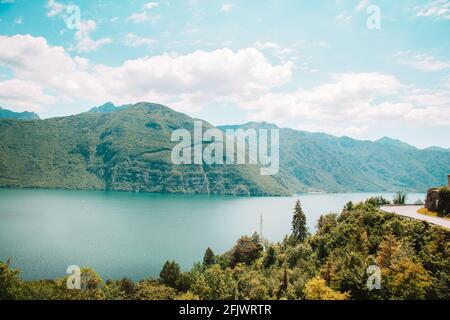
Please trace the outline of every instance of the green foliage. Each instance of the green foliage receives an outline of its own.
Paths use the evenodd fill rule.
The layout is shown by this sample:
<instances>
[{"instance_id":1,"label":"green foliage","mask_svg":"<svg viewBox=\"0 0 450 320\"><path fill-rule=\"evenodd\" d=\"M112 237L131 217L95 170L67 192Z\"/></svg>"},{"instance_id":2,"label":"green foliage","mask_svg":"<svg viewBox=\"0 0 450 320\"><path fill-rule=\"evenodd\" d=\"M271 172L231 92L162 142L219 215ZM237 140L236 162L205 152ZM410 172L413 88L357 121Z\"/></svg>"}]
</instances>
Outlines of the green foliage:
<instances>
[{"instance_id":1,"label":"green foliage","mask_svg":"<svg viewBox=\"0 0 450 320\"><path fill-rule=\"evenodd\" d=\"M401 204L401 205L405 204L407 196L406 193L402 192L403 191L398 191L394 197L393 202L395 204Z\"/></svg>"},{"instance_id":2,"label":"green foliage","mask_svg":"<svg viewBox=\"0 0 450 320\"><path fill-rule=\"evenodd\" d=\"M231 252L230 266L233 267L240 263L246 264L248 265L252 264L255 260L259 258L263 250L260 240L257 234L254 234L252 237L244 236L239 239L236 244L233 248Z\"/></svg>"},{"instance_id":3,"label":"green foliage","mask_svg":"<svg viewBox=\"0 0 450 320\"><path fill-rule=\"evenodd\" d=\"M350 296L346 293L341 293L336 291L332 289L327 286L325 280L321 279L320 277L316 277L307 283L305 289L305 296L306 300L347 300Z\"/></svg>"},{"instance_id":4,"label":"green foliage","mask_svg":"<svg viewBox=\"0 0 450 320\"><path fill-rule=\"evenodd\" d=\"M135 284L132 280L127 278L122 278L124 279L120 280L120 291L125 293L125 295L130 296L134 295L136 290Z\"/></svg>"},{"instance_id":5,"label":"green foliage","mask_svg":"<svg viewBox=\"0 0 450 320\"><path fill-rule=\"evenodd\" d=\"M390 201L386 199L381 196L377 196L379 197L372 197L366 200L366 203L369 203L377 207L380 207L384 205L390 204Z\"/></svg>"},{"instance_id":6,"label":"green foliage","mask_svg":"<svg viewBox=\"0 0 450 320\"><path fill-rule=\"evenodd\" d=\"M273 246L269 246L269 247L266 254L264 258L264 262L263 263L265 268L268 268L275 264L276 260L276 252Z\"/></svg>"},{"instance_id":7,"label":"green foliage","mask_svg":"<svg viewBox=\"0 0 450 320\"><path fill-rule=\"evenodd\" d=\"M274 177L294 193L314 191L335 192L378 192L382 191L391 192L402 190L424 192L431 186L447 185L448 169L450 165L450 151L422 150L388 138L374 142L357 140L347 137L337 137L321 133L313 133L285 128L280 128L280 173ZM233 126L233 128L269 128L274 126L266 123L251 123L240 126Z\"/></svg>"},{"instance_id":8,"label":"green foliage","mask_svg":"<svg viewBox=\"0 0 450 320\"><path fill-rule=\"evenodd\" d=\"M180 267L176 262L172 261L166 261L160 273L160 279L161 283L173 288L176 288L180 275Z\"/></svg>"},{"instance_id":9,"label":"green foliage","mask_svg":"<svg viewBox=\"0 0 450 320\"><path fill-rule=\"evenodd\" d=\"M299 200L297 200L294 210L294 214L292 222L292 227L293 235L298 241L303 242L306 238L308 236L308 232L306 224L306 217L303 211Z\"/></svg>"},{"instance_id":10,"label":"green foliage","mask_svg":"<svg viewBox=\"0 0 450 320\"><path fill-rule=\"evenodd\" d=\"M203 265L207 267L208 267L215 264L216 263L216 259L214 253L212 249L208 247L206 251L205 252L203 261Z\"/></svg>"},{"instance_id":11,"label":"green foliage","mask_svg":"<svg viewBox=\"0 0 450 320\"><path fill-rule=\"evenodd\" d=\"M392 299L399 299L414 300L425 299L428 292L432 285L432 279L424 268L421 263L415 262L408 257L404 257L393 264L391 269L384 269L383 276L389 280L385 281L386 285L385 293Z\"/></svg>"},{"instance_id":12,"label":"green foliage","mask_svg":"<svg viewBox=\"0 0 450 320\"><path fill-rule=\"evenodd\" d=\"M439 202L437 208L439 214L444 215L444 216L449 214L450 212L450 187L443 187L439 189Z\"/></svg>"},{"instance_id":13,"label":"green foliage","mask_svg":"<svg viewBox=\"0 0 450 320\"><path fill-rule=\"evenodd\" d=\"M19 276L20 272L18 270L14 270L10 268L9 263L4 263L0 261L0 300L13 300L16 296L16 291L19 287L20 281Z\"/></svg>"},{"instance_id":14,"label":"green foliage","mask_svg":"<svg viewBox=\"0 0 450 320\"><path fill-rule=\"evenodd\" d=\"M237 299L238 290L237 289L237 283L233 276L232 270L228 268L224 270L217 265L215 265L203 271L198 269L193 271L192 273L193 280L191 288L192 293L206 300L230 300Z\"/></svg>"},{"instance_id":15,"label":"green foliage","mask_svg":"<svg viewBox=\"0 0 450 320\"><path fill-rule=\"evenodd\" d=\"M137 300L174 300L177 296L176 290L172 288L158 282L154 280L144 280L140 281L136 287L136 293L134 298Z\"/></svg>"},{"instance_id":16,"label":"green foliage","mask_svg":"<svg viewBox=\"0 0 450 320\"><path fill-rule=\"evenodd\" d=\"M96 271L90 268L82 268L81 271L81 286L83 290L94 290L98 288L103 284L103 280L101 278L96 272Z\"/></svg>"}]
</instances>

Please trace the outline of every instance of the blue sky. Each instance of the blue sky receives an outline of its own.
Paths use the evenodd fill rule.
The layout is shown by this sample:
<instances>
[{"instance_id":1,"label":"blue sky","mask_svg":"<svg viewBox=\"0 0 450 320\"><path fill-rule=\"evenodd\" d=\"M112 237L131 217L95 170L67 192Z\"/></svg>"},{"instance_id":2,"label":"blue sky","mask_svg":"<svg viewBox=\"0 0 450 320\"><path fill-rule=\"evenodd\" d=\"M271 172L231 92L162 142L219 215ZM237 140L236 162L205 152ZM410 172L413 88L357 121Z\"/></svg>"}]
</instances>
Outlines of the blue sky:
<instances>
[{"instance_id":1,"label":"blue sky","mask_svg":"<svg viewBox=\"0 0 450 320\"><path fill-rule=\"evenodd\" d=\"M293 128L373 140L387 135L421 147L435 145L450 148L450 0L421 1L417 0L391 1L350 0L308 1L291 0L265 1L214 1L208 0L168 1L88 1L0 0L0 106L18 111L31 110L44 117L75 114L108 101L121 104L143 101L159 102L217 125L262 120ZM367 22L377 18L374 9L380 12L380 29L368 28ZM77 19L75 8L80 8L79 25Z\"/></svg>"}]
</instances>

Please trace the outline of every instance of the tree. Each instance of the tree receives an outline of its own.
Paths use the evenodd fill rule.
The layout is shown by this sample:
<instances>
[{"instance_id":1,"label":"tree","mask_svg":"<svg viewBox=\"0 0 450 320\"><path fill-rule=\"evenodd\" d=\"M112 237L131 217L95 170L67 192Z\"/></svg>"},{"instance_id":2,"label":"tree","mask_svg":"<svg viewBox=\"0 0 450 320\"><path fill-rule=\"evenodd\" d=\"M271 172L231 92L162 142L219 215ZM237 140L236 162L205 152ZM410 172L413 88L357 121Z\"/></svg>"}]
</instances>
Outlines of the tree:
<instances>
[{"instance_id":1,"label":"tree","mask_svg":"<svg viewBox=\"0 0 450 320\"><path fill-rule=\"evenodd\" d=\"M136 287L136 294L135 296L137 300L174 300L176 297L176 290L172 288L153 280L145 280L140 282Z\"/></svg>"},{"instance_id":2,"label":"tree","mask_svg":"<svg viewBox=\"0 0 450 320\"><path fill-rule=\"evenodd\" d=\"M354 206L353 202L351 201L350 201L344 206L343 211L349 211L353 210Z\"/></svg>"},{"instance_id":3,"label":"tree","mask_svg":"<svg viewBox=\"0 0 450 320\"><path fill-rule=\"evenodd\" d=\"M263 249L262 245L260 244L259 237L254 235L252 238L245 236L241 237L233 248L231 254L230 265L232 268L239 263L243 263L244 264L249 265L259 258L261 253Z\"/></svg>"},{"instance_id":4,"label":"tree","mask_svg":"<svg viewBox=\"0 0 450 320\"><path fill-rule=\"evenodd\" d=\"M437 209L438 213L444 216L445 216L450 213L450 187L443 187L439 189L439 199Z\"/></svg>"},{"instance_id":5,"label":"tree","mask_svg":"<svg viewBox=\"0 0 450 320\"><path fill-rule=\"evenodd\" d=\"M385 236L383 241L381 242L379 246L377 259L379 266L385 268L389 268L392 264L398 257L400 252L400 245L395 236L391 234Z\"/></svg>"},{"instance_id":6,"label":"tree","mask_svg":"<svg viewBox=\"0 0 450 320\"><path fill-rule=\"evenodd\" d=\"M299 200L297 200L294 210L294 214L292 224L292 228L294 237L299 241L303 242L307 237L308 236L308 232L306 224L306 217L302 209L301 204Z\"/></svg>"},{"instance_id":7,"label":"tree","mask_svg":"<svg viewBox=\"0 0 450 320\"><path fill-rule=\"evenodd\" d=\"M376 207L380 207L384 205L390 204L390 201L386 199L381 196L375 196L377 197L372 197L367 199L365 202L373 205Z\"/></svg>"},{"instance_id":8,"label":"tree","mask_svg":"<svg viewBox=\"0 0 450 320\"><path fill-rule=\"evenodd\" d=\"M403 191L398 191L394 197L393 202L394 204L398 204L402 205L405 204L407 196L406 193L402 192Z\"/></svg>"},{"instance_id":9,"label":"tree","mask_svg":"<svg viewBox=\"0 0 450 320\"><path fill-rule=\"evenodd\" d=\"M394 264L390 273L388 284L388 287L392 295L391 298L398 299L414 300L419 299L425 299L428 289L432 286L433 282L428 273L421 264L415 262L408 257L404 257Z\"/></svg>"},{"instance_id":10,"label":"tree","mask_svg":"<svg viewBox=\"0 0 450 320\"><path fill-rule=\"evenodd\" d=\"M214 265L209 268L205 269L194 266L194 270L192 272L193 281L190 290L193 294L204 300L233 300L237 299L238 292L236 280L234 278L231 268L223 269L218 265Z\"/></svg>"},{"instance_id":11,"label":"tree","mask_svg":"<svg viewBox=\"0 0 450 320\"><path fill-rule=\"evenodd\" d=\"M208 267L215 264L216 262L215 256L213 251L209 246L205 252L203 261L203 265L206 267Z\"/></svg>"},{"instance_id":12,"label":"tree","mask_svg":"<svg viewBox=\"0 0 450 320\"><path fill-rule=\"evenodd\" d=\"M18 288L20 284L19 276L20 272L16 270L11 269L9 265L9 260L6 264L0 261L0 300L11 300L16 298L16 294L15 292Z\"/></svg>"},{"instance_id":13,"label":"tree","mask_svg":"<svg viewBox=\"0 0 450 320\"><path fill-rule=\"evenodd\" d=\"M135 286L134 282L130 279L126 278L122 278L124 279L120 280L120 287L121 291L125 293L127 296L131 296L132 295L135 293Z\"/></svg>"},{"instance_id":14,"label":"tree","mask_svg":"<svg viewBox=\"0 0 450 320\"><path fill-rule=\"evenodd\" d=\"M305 299L308 300L346 300L350 297L348 293L342 293L334 290L327 286L325 280L324 280L318 276L312 279L306 284L305 289Z\"/></svg>"},{"instance_id":15,"label":"tree","mask_svg":"<svg viewBox=\"0 0 450 320\"><path fill-rule=\"evenodd\" d=\"M180 266L174 261L166 261L160 273L160 282L164 284L173 288L175 288L177 284L177 282L180 276Z\"/></svg>"},{"instance_id":16,"label":"tree","mask_svg":"<svg viewBox=\"0 0 450 320\"><path fill-rule=\"evenodd\" d=\"M96 271L90 268L82 268L81 271L81 288L84 290L94 290L96 289L103 284L103 281Z\"/></svg>"},{"instance_id":17,"label":"tree","mask_svg":"<svg viewBox=\"0 0 450 320\"><path fill-rule=\"evenodd\" d=\"M273 246L270 246L268 249L263 263L265 268L268 268L275 264L276 260L276 254L275 250Z\"/></svg>"}]
</instances>

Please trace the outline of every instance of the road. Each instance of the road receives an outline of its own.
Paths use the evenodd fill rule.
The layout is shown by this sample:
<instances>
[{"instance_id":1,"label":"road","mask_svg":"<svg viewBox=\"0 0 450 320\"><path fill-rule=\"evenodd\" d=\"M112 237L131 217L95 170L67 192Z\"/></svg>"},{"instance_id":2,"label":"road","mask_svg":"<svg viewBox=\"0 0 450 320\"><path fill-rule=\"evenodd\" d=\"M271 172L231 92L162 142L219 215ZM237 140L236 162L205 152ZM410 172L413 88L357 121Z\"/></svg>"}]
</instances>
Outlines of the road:
<instances>
[{"instance_id":1,"label":"road","mask_svg":"<svg viewBox=\"0 0 450 320\"><path fill-rule=\"evenodd\" d=\"M379 209L386 212L393 213L403 216L419 220L426 221L432 224L438 225L448 229L450 229L450 220L445 219L436 217L429 216L422 214L417 213L417 209L418 210L424 207L423 206L408 205L404 206L383 206Z\"/></svg>"}]
</instances>

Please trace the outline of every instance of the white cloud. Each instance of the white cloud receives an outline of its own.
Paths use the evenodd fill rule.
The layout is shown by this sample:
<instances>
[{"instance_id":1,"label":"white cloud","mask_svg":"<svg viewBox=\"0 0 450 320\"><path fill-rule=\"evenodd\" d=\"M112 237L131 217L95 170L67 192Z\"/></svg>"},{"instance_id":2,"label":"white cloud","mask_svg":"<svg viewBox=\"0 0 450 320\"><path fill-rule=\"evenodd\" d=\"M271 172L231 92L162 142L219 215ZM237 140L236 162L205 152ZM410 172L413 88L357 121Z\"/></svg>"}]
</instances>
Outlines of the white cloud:
<instances>
[{"instance_id":1,"label":"white cloud","mask_svg":"<svg viewBox=\"0 0 450 320\"><path fill-rule=\"evenodd\" d=\"M75 33L75 38L77 42L75 47L77 51L81 53L86 52L95 51L99 49L99 48L112 42L111 38L103 38L96 40L92 39L91 35L96 29L96 25L95 21L91 20L83 20L81 22L80 29Z\"/></svg>"},{"instance_id":2,"label":"white cloud","mask_svg":"<svg viewBox=\"0 0 450 320\"><path fill-rule=\"evenodd\" d=\"M142 7L141 11L132 14L126 19L129 21L136 23L141 23L149 21L152 23L154 23L160 19L159 15L152 14L151 11L159 7L159 3L155 2L149 2L145 4Z\"/></svg>"},{"instance_id":3,"label":"white cloud","mask_svg":"<svg viewBox=\"0 0 450 320\"><path fill-rule=\"evenodd\" d=\"M0 105L18 109L43 110L60 102L85 101L89 106L108 101L120 104L147 101L163 103L182 111L191 112L200 110L212 103L233 104L248 113L251 118L257 120L275 121L281 124L294 121L311 125L320 124L330 133L338 134L363 133L365 129L384 123L429 126L450 125L450 93L448 89L426 90L401 83L395 76L378 73L351 73L331 74L328 81L318 86L287 91L282 86L292 79L293 65L289 63L272 64L257 47L234 51L227 49L208 51L196 51L186 55L166 54L129 60L115 67L92 63L85 58L71 57L63 47L50 46L44 38L27 35L0 36L0 65L4 66L14 74L15 79L0 82ZM274 44L265 43L264 47L277 48Z\"/></svg>"},{"instance_id":4,"label":"white cloud","mask_svg":"<svg viewBox=\"0 0 450 320\"><path fill-rule=\"evenodd\" d=\"M28 110L35 111L41 111L44 106L54 105L55 101L55 98L45 93L41 87L35 84L26 81L15 79L12 80L0 81L0 101L2 106L8 107L12 106L17 111L24 111Z\"/></svg>"},{"instance_id":5,"label":"white cloud","mask_svg":"<svg viewBox=\"0 0 450 320\"><path fill-rule=\"evenodd\" d=\"M244 105L254 120L275 119L280 123L288 122L294 119L305 122L310 121L322 123L328 127L341 128L342 124L359 128L380 123L400 123L413 125L420 121L421 126L450 125L450 94L445 91L440 91L429 92L405 85L393 76L377 73L346 73L330 75L331 82L309 89L300 89L294 92L277 94L269 93L252 102ZM329 133L338 133L336 129Z\"/></svg>"},{"instance_id":6,"label":"white cloud","mask_svg":"<svg viewBox=\"0 0 450 320\"><path fill-rule=\"evenodd\" d=\"M413 54L410 52L400 52L395 55L398 57L398 62L402 64L407 65L418 70L429 72L440 71L445 70L450 68L450 61L441 61L430 55L424 54Z\"/></svg>"},{"instance_id":7,"label":"white cloud","mask_svg":"<svg viewBox=\"0 0 450 320\"><path fill-rule=\"evenodd\" d=\"M226 3L221 6L221 11L224 12L230 12L232 10L236 7L235 4L231 3Z\"/></svg>"},{"instance_id":8,"label":"white cloud","mask_svg":"<svg viewBox=\"0 0 450 320\"><path fill-rule=\"evenodd\" d=\"M158 7L159 5L159 3L155 2L149 2L147 3L143 6L145 10L146 9L151 10Z\"/></svg>"},{"instance_id":9,"label":"white cloud","mask_svg":"<svg viewBox=\"0 0 450 320\"><path fill-rule=\"evenodd\" d=\"M149 38L144 37L140 37L132 33L128 33L125 37L124 42L125 45L131 47L138 48L136 47L147 46L149 47L153 45L157 42L157 40Z\"/></svg>"},{"instance_id":10,"label":"white cloud","mask_svg":"<svg viewBox=\"0 0 450 320\"><path fill-rule=\"evenodd\" d=\"M448 0L433 0L435 1L431 1L425 5L415 7L416 15L420 17L433 17L438 20L449 20L450 18L450 1Z\"/></svg>"},{"instance_id":11,"label":"white cloud","mask_svg":"<svg viewBox=\"0 0 450 320\"><path fill-rule=\"evenodd\" d=\"M135 13L131 15L126 19L135 23L141 23L149 21L153 23L159 20L160 20L160 16L156 15L153 15L145 11L137 13Z\"/></svg>"},{"instance_id":12,"label":"white cloud","mask_svg":"<svg viewBox=\"0 0 450 320\"><path fill-rule=\"evenodd\" d=\"M77 57L73 58L61 47L50 46L44 38L27 35L18 35L14 36L0 36L0 65L4 65L13 71L16 79L29 82L40 87L46 92L52 92L57 101L73 101L79 99L92 102L92 104L111 100L119 104L141 101L155 101L168 104L182 110L192 110L201 108L212 101L239 102L253 100L288 81L292 74L292 67L289 63L277 65L271 64L259 50L253 48L245 49L234 52L228 49L209 51L198 51L185 55L168 54L125 61L121 66L113 67L91 63L86 59Z\"/></svg>"},{"instance_id":13,"label":"white cloud","mask_svg":"<svg viewBox=\"0 0 450 320\"><path fill-rule=\"evenodd\" d=\"M352 19L352 16L345 12L343 12L341 13L335 17L336 19L337 20L344 23L350 23Z\"/></svg>"},{"instance_id":14,"label":"white cloud","mask_svg":"<svg viewBox=\"0 0 450 320\"><path fill-rule=\"evenodd\" d=\"M267 52L267 51L271 52L281 61L287 62L295 60L296 57L295 50L291 48L281 46L280 44L273 42L266 42L258 41L254 43L254 47L260 50Z\"/></svg>"}]
</instances>

